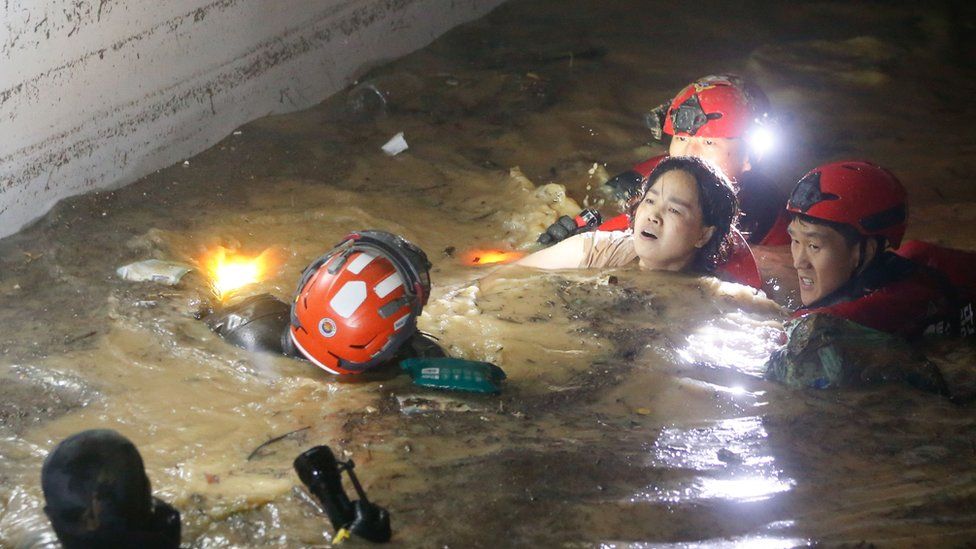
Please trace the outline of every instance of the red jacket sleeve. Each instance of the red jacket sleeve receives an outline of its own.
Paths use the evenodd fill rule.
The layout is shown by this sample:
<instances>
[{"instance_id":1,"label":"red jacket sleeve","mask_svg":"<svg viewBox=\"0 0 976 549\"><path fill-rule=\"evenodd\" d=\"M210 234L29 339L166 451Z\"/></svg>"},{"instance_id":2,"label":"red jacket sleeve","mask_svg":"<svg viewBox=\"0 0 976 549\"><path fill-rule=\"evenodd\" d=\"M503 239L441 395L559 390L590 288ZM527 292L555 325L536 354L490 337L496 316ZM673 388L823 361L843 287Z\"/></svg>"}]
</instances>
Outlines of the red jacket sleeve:
<instances>
[{"instance_id":1,"label":"red jacket sleeve","mask_svg":"<svg viewBox=\"0 0 976 549\"><path fill-rule=\"evenodd\" d=\"M658 155L635 165L632 170L640 174L644 180L653 170L663 159L667 158L667 155Z\"/></svg>"},{"instance_id":2,"label":"red jacket sleeve","mask_svg":"<svg viewBox=\"0 0 976 549\"><path fill-rule=\"evenodd\" d=\"M905 241L895 253L905 258L942 272L958 290L965 294L976 295L976 253L939 246L924 241Z\"/></svg>"},{"instance_id":3,"label":"red jacket sleeve","mask_svg":"<svg viewBox=\"0 0 976 549\"><path fill-rule=\"evenodd\" d=\"M719 274L724 274L723 278L761 290L763 282L756 260L744 236L738 230L732 229L732 241L733 245L727 263L718 266Z\"/></svg>"},{"instance_id":4,"label":"red jacket sleeve","mask_svg":"<svg viewBox=\"0 0 976 549\"><path fill-rule=\"evenodd\" d=\"M789 223L789 217L785 208L780 210L776 220L773 225L759 244L763 246L779 246L788 245L792 242L787 230Z\"/></svg>"},{"instance_id":5,"label":"red jacket sleeve","mask_svg":"<svg viewBox=\"0 0 976 549\"><path fill-rule=\"evenodd\" d=\"M597 228L598 231L619 231L628 229L630 226L630 220L628 214L621 214L606 221Z\"/></svg>"}]
</instances>

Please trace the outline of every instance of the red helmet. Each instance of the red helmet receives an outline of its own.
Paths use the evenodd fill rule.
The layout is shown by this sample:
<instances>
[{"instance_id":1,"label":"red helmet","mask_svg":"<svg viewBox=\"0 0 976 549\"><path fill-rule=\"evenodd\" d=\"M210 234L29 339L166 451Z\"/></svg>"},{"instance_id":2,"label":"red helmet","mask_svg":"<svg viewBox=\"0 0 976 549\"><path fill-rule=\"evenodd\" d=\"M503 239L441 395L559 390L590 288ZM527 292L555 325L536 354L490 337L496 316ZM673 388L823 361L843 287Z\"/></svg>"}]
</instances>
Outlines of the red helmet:
<instances>
[{"instance_id":1,"label":"red helmet","mask_svg":"<svg viewBox=\"0 0 976 549\"><path fill-rule=\"evenodd\" d=\"M906 229L907 211L906 192L902 185L892 173L885 169L865 161L843 161L829 164L814 169L801 178L794 189L787 204L788 211L831 222L849 225L865 236L883 236L895 249L899 246Z\"/></svg>"},{"instance_id":2,"label":"red helmet","mask_svg":"<svg viewBox=\"0 0 976 549\"><path fill-rule=\"evenodd\" d=\"M703 137L726 138L741 137L768 115L769 101L765 94L756 86L735 75L725 74L704 77L690 84L675 96L666 112L663 132L669 135L682 135Z\"/></svg>"},{"instance_id":3,"label":"red helmet","mask_svg":"<svg viewBox=\"0 0 976 549\"><path fill-rule=\"evenodd\" d=\"M382 231L362 231L352 233L332 250L312 263L304 271L291 308L290 338L299 352L315 364L331 373L339 375L357 374L389 360L404 342L416 332L416 320L427 301L430 289L429 273L430 263L422 250L401 237Z\"/></svg>"}]
</instances>

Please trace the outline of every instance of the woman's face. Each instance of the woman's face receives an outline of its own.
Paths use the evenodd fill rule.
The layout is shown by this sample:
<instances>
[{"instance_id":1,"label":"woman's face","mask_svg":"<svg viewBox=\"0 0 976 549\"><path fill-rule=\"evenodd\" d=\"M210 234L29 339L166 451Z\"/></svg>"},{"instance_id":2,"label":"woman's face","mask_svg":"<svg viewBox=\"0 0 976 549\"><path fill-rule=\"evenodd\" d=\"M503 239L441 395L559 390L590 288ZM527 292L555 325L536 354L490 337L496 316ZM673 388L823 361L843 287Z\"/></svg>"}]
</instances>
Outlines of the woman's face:
<instances>
[{"instance_id":1,"label":"woman's face","mask_svg":"<svg viewBox=\"0 0 976 549\"><path fill-rule=\"evenodd\" d=\"M715 231L715 227L704 225L697 184L693 176L683 170L672 170L663 174L647 192L634 214L634 246L642 269L680 271L689 267L693 262L696 252L707 243Z\"/></svg>"}]
</instances>

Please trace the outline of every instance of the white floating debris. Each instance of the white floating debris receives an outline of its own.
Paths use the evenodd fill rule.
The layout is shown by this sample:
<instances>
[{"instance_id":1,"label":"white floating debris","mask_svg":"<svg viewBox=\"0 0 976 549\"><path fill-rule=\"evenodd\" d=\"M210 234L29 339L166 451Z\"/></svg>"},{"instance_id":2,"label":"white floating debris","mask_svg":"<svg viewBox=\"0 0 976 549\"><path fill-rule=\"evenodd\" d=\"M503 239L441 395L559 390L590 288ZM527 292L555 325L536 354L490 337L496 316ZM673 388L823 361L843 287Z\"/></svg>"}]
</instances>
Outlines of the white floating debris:
<instances>
[{"instance_id":1,"label":"white floating debris","mask_svg":"<svg viewBox=\"0 0 976 549\"><path fill-rule=\"evenodd\" d=\"M389 156L394 156L408 149L408 145L404 137L404 132L399 132L388 141L387 143L382 146L382 150Z\"/></svg>"},{"instance_id":2,"label":"white floating debris","mask_svg":"<svg viewBox=\"0 0 976 549\"><path fill-rule=\"evenodd\" d=\"M129 264L118 268L116 272L123 280L138 282L148 281L171 285L177 284L185 274L193 269L185 264L152 259Z\"/></svg>"},{"instance_id":3,"label":"white floating debris","mask_svg":"<svg viewBox=\"0 0 976 549\"><path fill-rule=\"evenodd\" d=\"M236 130L231 133L235 136L238 136L242 134L243 132L240 130Z\"/></svg>"},{"instance_id":4,"label":"white floating debris","mask_svg":"<svg viewBox=\"0 0 976 549\"><path fill-rule=\"evenodd\" d=\"M182 165L184 166L182 167L189 167L190 165L190 164L189 160L185 160Z\"/></svg>"}]
</instances>

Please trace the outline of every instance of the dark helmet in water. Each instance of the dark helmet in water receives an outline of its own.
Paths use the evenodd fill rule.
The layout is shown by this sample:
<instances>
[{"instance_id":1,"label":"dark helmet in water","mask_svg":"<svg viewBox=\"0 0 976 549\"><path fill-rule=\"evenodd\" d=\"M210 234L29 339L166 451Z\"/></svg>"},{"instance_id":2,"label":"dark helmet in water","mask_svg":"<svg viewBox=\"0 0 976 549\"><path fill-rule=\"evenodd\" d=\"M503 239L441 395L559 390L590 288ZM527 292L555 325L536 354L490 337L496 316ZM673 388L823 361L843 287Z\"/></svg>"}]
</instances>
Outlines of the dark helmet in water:
<instances>
[{"instance_id":1,"label":"dark helmet in water","mask_svg":"<svg viewBox=\"0 0 976 549\"><path fill-rule=\"evenodd\" d=\"M234 345L250 351L260 351L276 353L284 353L288 342L286 329L289 324L290 306L267 293L251 296L235 301L207 316L203 319L213 331Z\"/></svg>"},{"instance_id":2,"label":"dark helmet in water","mask_svg":"<svg viewBox=\"0 0 976 549\"><path fill-rule=\"evenodd\" d=\"M401 237L386 232L370 230L351 233L333 249L313 262L304 271L291 307L289 334L292 342L301 354L328 372L339 375L357 374L387 361L416 332L416 322L428 298L430 290L429 269L431 264L422 250Z\"/></svg>"}]
</instances>

